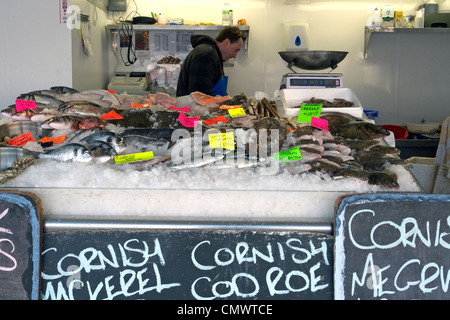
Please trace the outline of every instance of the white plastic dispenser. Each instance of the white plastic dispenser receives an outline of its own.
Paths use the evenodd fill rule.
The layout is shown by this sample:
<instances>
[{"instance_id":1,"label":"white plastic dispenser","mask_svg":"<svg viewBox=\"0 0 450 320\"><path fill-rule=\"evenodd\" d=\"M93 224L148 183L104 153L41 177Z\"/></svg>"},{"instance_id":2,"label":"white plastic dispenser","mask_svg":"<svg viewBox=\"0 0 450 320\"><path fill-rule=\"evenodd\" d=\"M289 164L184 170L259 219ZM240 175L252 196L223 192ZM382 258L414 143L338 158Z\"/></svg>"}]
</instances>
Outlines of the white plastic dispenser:
<instances>
[{"instance_id":1,"label":"white plastic dispenser","mask_svg":"<svg viewBox=\"0 0 450 320\"><path fill-rule=\"evenodd\" d=\"M286 52L287 51L307 51L309 48L309 24L304 22L283 22L283 39Z\"/></svg>"}]
</instances>

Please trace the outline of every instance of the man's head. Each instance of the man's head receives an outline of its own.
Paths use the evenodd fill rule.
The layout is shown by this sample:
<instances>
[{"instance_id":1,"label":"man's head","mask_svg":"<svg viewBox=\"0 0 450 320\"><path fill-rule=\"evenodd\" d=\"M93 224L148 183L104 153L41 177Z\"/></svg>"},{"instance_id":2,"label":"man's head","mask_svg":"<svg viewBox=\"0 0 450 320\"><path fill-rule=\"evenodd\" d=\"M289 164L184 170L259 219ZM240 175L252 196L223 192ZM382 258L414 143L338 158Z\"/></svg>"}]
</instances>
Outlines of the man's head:
<instances>
[{"instance_id":1,"label":"man's head","mask_svg":"<svg viewBox=\"0 0 450 320\"><path fill-rule=\"evenodd\" d=\"M239 52L246 38L245 36L238 27L228 26L221 30L215 39L217 43L222 55L223 61L227 61L231 58L236 58L237 53Z\"/></svg>"}]
</instances>

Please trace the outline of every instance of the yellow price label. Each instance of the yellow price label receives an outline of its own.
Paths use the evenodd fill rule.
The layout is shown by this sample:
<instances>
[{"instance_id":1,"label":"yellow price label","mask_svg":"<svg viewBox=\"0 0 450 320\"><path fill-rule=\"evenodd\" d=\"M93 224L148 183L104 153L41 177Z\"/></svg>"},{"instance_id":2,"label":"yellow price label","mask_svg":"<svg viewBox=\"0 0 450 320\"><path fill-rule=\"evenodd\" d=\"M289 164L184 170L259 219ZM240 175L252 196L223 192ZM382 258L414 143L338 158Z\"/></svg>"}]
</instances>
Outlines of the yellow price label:
<instances>
[{"instance_id":1,"label":"yellow price label","mask_svg":"<svg viewBox=\"0 0 450 320\"><path fill-rule=\"evenodd\" d=\"M209 143L211 148L220 148L224 149L235 150L234 137L234 133L232 132L228 132L226 133L210 134L208 135L209 139Z\"/></svg>"},{"instance_id":2,"label":"yellow price label","mask_svg":"<svg viewBox=\"0 0 450 320\"><path fill-rule=\"evenodd\" d=\"M231 117L233 118L241 116L245 116L246 114L244 109L242 108L236 108L232 109L229 109L228 111Z\"/></svg>"},{"instance_id":3,"label":"yellow price label","mask_svg":"<svg viewBox=\"0 0 450 320\"><path fill-rule=\"evenodd\" d=\"M153 151L148 151L150 152L145 152L133 154L122 155L116 156L114 157L115 163L116 164L120 164L134 162L141 161L150 160L154 158Z\"/></svg>"}]
</instances>

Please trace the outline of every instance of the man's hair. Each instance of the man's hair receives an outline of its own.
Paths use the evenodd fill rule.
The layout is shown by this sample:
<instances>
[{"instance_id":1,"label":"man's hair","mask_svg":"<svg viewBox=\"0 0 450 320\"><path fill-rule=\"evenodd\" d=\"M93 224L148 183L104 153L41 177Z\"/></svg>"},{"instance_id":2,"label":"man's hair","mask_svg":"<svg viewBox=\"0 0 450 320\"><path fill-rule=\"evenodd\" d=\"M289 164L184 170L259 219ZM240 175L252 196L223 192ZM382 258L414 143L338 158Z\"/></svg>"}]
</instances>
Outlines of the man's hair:
<instances>
[{"instance_id":1,"label":"man's hair","mask_svg":"<svg viewBox=\"0 0 450 320\"><path fill-rule=\"evenodd\" d=\"M238 27L232 26L227 26L220 31L215 40L218 42L221 42L228 38L232 44L236 42L241 38L245 41L246 37L241 31Z\"/></svg>"}]
</instances>

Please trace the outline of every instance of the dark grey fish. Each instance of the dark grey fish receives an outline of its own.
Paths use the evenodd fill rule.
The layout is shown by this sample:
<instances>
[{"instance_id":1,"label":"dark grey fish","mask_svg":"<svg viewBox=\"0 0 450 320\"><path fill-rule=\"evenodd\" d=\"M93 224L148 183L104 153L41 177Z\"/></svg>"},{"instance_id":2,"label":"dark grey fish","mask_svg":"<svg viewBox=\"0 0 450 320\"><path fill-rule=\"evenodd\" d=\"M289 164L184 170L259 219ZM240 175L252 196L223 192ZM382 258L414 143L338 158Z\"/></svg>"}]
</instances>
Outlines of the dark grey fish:
<instances>
[{"instance_id":1,"label":"dark grey fish","mask_svg":"<svg viewBox=\"0 0 450 320\"><path fill-rule=\"evenodd\" d=\"M333 175L333 179L338 180L338 179L347 178L356 178L364 182L368 182L370 174L370 172L366 170L362 169L352 168L345 168Z\"/></svg>"},{"instance_id":2,"label":"dark grey fish","mask_svg":"<svg viewBox=\"0 0 450 320\"><path fill-rule=\"evenodd\" d=\"M124 130L121 134L122 137L131 136L141 136L157 140L162 139L168 140L170 141L172 137L172 135L175 130L176 129L162 128L157 129L143 128L138 128L134 129L128 129Z\"/></svg>"},{"instance_id":3,"label":"dark grey fish","mask_svg":"<svg viewBox=\"0 0 450 320\"><path fill-rule=\"evenodd\" d=\"M49 89L53 91L54 91L59 94L72 94L80 92L76 90L76 89L64 86L54 86Z\"/></svg>"},{"instance_id":4,"label":"dark grey fish","mask_svg":"<svg viewBox=\"0 0 450 320\"><path fill-rule=\"evenodd\" d=\"M88 144L93 141L102 141L107 143L119 154L125 150L126 148L126 144L123 138L119 135L113 132L108 131L104 130L106 131L102 131L96 132L86 137L82 138L80 142Z\"/></svg>"},{"instance_id":5,"label":"dark grey fish","mask_svg":"<svg viewBox=\"0 0 450 320\"><path fill-rule=\"evenodd\" d=\"M112 146L107 143L102 141L98 141L94 140L95 141L90 141L87 145L88 148L92 155L95 162L102 163L108 162L118 155L117 153Z\"/></svg>"},{"instance_id":6,"label":"dark grey fish","mask_svg":"<svg viewBox=\"0 0 450 320\"><path fill-rule=\"evenodd\" d=\"M176 141L172 141L172 135L175 129L168 129L164 128L158 129L153 129L140 128L136 129L128 129L122 132L121 135L123 138L125 143L128 147L132 147L142 152L150 151L154 152L155 156L164 156L170 154L170 149L175 145Z\"/></svg>"},{"instance_id":7,"label":"dark grey fish","mask_svg":"<svg viewBox=\"0 0 450 320\"><path fill-rule=\"evenodd\" d=\"M34 101L38 104L41 104L47 106L57 107L63 104L65 102L63 101L55 98L55 97L48 95L36 93L25 93L27 94L22 94L17 97L17 99L22 100Z\"/></svg>"},{"instance_id":8,"label":"dark grey fish","mask_svg":"<svg viewBox=\"0 0 450 320\"><path fill-rule=\"evenodd\" d=\"M357 154L357 160L363 165L364 169L371 171L380 171L385 169L388 164L400 164L404 163L404 160L400 159L384 154L377 152L372 152L363 150Z\"/></svg>"},{"instance_id":9,"label":"dark grey fish","mask_svg":"<svg viewBox=\"0 0 450 320\"><path fill-rule=\"evenodd\" d=\"M35 90L28 93L29 94L37 94L50 96L56 98L57 100L60 95L56 92L52 90L44 89L42 90Z\"/></svg>"},{"instance_id":10,"label":"dark grey fish","mask_svg":"<svg viewBox=\"0 0 450 320\"><path fill-rule=\"evenodd\" d=\"M395 154L400 154L400 150L394 147L392 147L385 145L376 145L368 149L371 151L386 154L392 154L397 155Z\"/></svg>"},{"instance_id":11,"label":"dark grey fish","mask_svg":"<svg viewBox=\"0 0 450 320\"><path fill-rule=\"evenodd\" d=\"M320 158L310 162L312 168L310 169L315 170L323 170L330 173L337 173L340 169L340 168L339 164L324 158Z\"/></svg>"},{"instance_id":12,"label":"dark grey fish","mask_svg":"<svg viewBox=\"0 0 450 320\"><path fill-rule=\"evenodd\" d=\"M155 156L165 156L170 154L171 147L175 144L170 141L162 138L157 139L144 137L145 136L134 136L129 135L122 137L127 147L136 149L140 152L147 152L152 151Z\"/></svg>"},{"instance_id":13,"label":"dark grey fish","mask_svg":"<svg viewBox=\"0 0 450 320\"><path fill-rule=\"evenodd\" d=\"M117 156L118 155L114 148L109 144L103 141L95 140L91 140L93 141L88 141L87 146L91 151L95 148L101 148L107 151L109 155L113 156Z\"/></svg>"},{"instance_id":14,"label":"dark grey fish","mask_svg":"<svg viewBox=\"0 0 450 320\"><path fill-rule=\"evenodd\" d=\"M378 185L389 188L394 189L395 189L399 188L399 185L397 181L397 175L394 173L387 170L383 170L381 171L371 172L369 176L368 183L374 185Z\"/></svg>"},{"instance_id":15,"label":"dark grey fish","mask_svg":"<svg viewBox=\"0 0 450 320\"><path fill-rule=\"evenodd\" d=\"M349 160L342 162L340 165L341 169L363 169L363 165L356 160Z\"/></svg>"}]
</instances>

